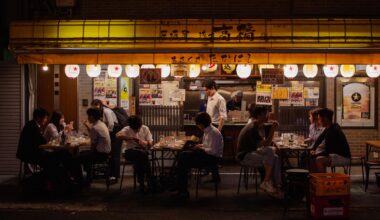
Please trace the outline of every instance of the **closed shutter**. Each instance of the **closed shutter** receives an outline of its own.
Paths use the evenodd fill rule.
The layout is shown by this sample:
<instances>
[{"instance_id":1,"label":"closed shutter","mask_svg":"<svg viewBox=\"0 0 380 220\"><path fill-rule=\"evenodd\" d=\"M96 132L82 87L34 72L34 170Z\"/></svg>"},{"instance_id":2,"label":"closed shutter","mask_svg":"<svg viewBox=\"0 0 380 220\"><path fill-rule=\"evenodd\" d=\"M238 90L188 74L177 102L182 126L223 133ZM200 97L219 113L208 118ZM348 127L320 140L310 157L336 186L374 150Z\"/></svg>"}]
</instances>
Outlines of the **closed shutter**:
<instances>
[{"instance_id":1,"label":"closed shutter","mask_svg":"<svg viewBox=\"0 0 380 220\"><path fill-rule=\"evenodd\" d=\"M20 133L21 123L21 114L22 100L21 93L22 89L21 87L22 73L20 65L4 62L0 62L0 175L13 175L18 173L19 162L16 158L16 153L18 141Z\"/></svg>"}]
</instances>

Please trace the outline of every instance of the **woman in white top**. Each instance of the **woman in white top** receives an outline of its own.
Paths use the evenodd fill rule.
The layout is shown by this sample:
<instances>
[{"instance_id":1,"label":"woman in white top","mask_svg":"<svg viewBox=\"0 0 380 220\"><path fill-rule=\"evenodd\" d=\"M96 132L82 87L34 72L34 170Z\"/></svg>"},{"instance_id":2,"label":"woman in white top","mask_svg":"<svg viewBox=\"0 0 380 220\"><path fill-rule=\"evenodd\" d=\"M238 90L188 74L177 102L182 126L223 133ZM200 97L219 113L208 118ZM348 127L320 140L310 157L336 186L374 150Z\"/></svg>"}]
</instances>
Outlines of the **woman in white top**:
<instances>
[{"instance_id":1,"label":"woman in white top","mask_svg":"<svg viewBox=\"0 0 380 220\"><path fill-rule=\"evenodd\" d=\"M309 118L311 125L310 123L309 132L309 136L305 141L305 142L309 142L309 146L312 147L314 147L314 145L319 136L321 135L324 130L324 127L321 126L318 120L318 115L319 107L318 109L314 109L309 112ZM321 144L321 145L316 148L316 152L320 153L324 151L324 143Z\"/></svg>"},{"instance_id":2,"label":"woman in white top","mask_svg":"<svg viewBox=\"0 0 380 220\"><path fill-rule=\"evenodd\" d=\"M64 116L61 112L57 111L54 111L50 120L50 122L47 126L44 132L44 137L47 142L48 142L52 139L57 138L61 136L63 132L69 133L72 129L73 131L73 123L71 120L70 124L66 125L64 120Z\"/></svg>"}]
</instances>

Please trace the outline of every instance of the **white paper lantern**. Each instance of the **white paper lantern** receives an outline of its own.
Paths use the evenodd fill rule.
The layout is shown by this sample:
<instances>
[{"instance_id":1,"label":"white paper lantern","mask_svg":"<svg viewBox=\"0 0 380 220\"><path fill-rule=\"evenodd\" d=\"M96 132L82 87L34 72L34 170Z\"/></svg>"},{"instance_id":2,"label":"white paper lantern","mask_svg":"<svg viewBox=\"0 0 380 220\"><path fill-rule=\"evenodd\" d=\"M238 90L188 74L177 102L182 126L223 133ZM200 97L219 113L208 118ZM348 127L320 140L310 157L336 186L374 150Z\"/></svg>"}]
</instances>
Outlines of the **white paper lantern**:
<instances>
[{"instance_id":1,"label":"white paper lantern","mask_svg":"<svg viewBox=\"0 0 380 220\"><path fill-rule=\"evenodd\" d=\"M97 64L98 65L86 65L86 71L88 76L91 77L98 77L100 75L101 71L101 65Z\"/></svg>"},{"instance_id":2,"label":"white paper lantern","mask_svg":"<svg viewBox=\"0 0 380 220\"><path fill-rule=\"evenodd\" d=\"M285 77L289 78L293 78L297 76L298 72L298 66L294 64L290 64L292 65L285 65L284 68L284 73Z\"/></svg>"},{"instance_id":3,"label":"white paper lantern","mask_svg":"<svg viewBox=\"0 0 380 220\"><path fill-rule=\"evenodd\" d=\"M325 75L325 76L330 78L332 77L336 77L338 74L339 69L338 65L326 65L323 67L323 71Z\"/></svg>"},{"instance_id":4,"label":"white paper lantern","mask_svg":"<svg viewBox=\"0 0 380 220\"><path fill-rule=\"evenodd\" d=\"M126 65L125 68L126 73L129 78L135 78L139 76L139 73L140 69L139 65Z\"/></svg>"},{"instance_id":5,"label":"white paper lantern","mask_svg":"<svg viewBox=\"0 0 380 220\"><path fill-rule=\"evenodd\" d=\"M344 77L352 77L355 73L355 65L341 65L340 68L341 75Z\"/></svg>"},{"instance_id":6,"label":"white paper lantern","mask_svg":"<svg viewBox=\"0 0 380 220\"><path fill-rule=\"evenodd\" d=\"M42 70L46 72L49 70L49 66L46 64L42 66Z\"/></svg>"},{"instance_id":7,"label":"white paper lantern","mask_svg":"<svg viewBox=\"0 0 380 220\"><path fill-rule=\"evenodd\" d=\"M108 65L108 67L107 72L110 77L116 77L114 78L121 76L122 72L122 66L120 65Z\"/></svg>"},{"instance_id":8,"label":"white paper lantern","mask_svg":"<svg viewBox=\"0 0 380 220\"><path fill-rule=\"evenodd\" d=\"M248 78L251 74L252 69L252 65L246 64L238 64L236 70L237 74L240 78L244 79Z\"/></svg>"},{"instance_id":9,"label":"white paper lantern","mask_svg":"<svg viewBox=\"0 0 380 220\"><path fill-rule=\"evenodd\" d=\"M65 68L65 75L70 78L74 78L78 77L79 73L80 73L80 69L79 65L75 64L69 64L71 65L66 65Z\"/></svg>"},{"instance_id":10,"label":"white paper lantern","mask_svg":"<svg viewBox=\"0 0 380 220\"><path fill-rule=\"evenodd\" d=\"M380 65L367 65L366 68L366 72L368 77L375 78L379 76L380 76Z\"/></svg>"},{"instance_id":11,"label":"white paper lantern","mask_svg":"<svg viewBox=\"0 0 380 220\"><path fill-rule=\"evenodd\" d=\"M199 64L190 64L189 67L189 77L191 78L195 78L199 76L200 74L201 68Z\"/></svg>"},{"instance_id":12,"label":"white paper lantern","mask_svg":"<svg viewBox=\"0 0 380 220\"><path fill-rule=\"evenodd\" d=\"M274 67L274 65L272 64L260 64L259 67L259 72L261 76L262 72L262 69L273 69Z\"/></svg>"},{"instance_id":13,"label":"white paper lantern","mask_svg":"<svg viewBox=\"0 0 380 220\"><path fill-rule=\"evenodd\" d=\"M142 64L141 67L141 69L155 69L155 65L153 64Z\"/></svg>"},{"instance_id":14,"label":"white paper lantern","mask_svg":"<svg viewBox=\"0 0 380 220\"><path fill-rule=\"evenodd\" d=\"M164 78L168 77L170 75L171 69L170 65L168 64L160 64L156 65L156 69L157 68L161 69L161 77Z\"/></svg>"},{"instance_id":15,"label":"white paper lantern","mask_svg":"<svg viewBox=\"0 0 380 220\"><path fill-rule=\"evenodd\" d=\"M317 75L318 71L318 66L314 64L312 65L305 64L303 67L303 72L305 76L305 77L309 78L313 78Z\"/></svg>"}]
</instances>

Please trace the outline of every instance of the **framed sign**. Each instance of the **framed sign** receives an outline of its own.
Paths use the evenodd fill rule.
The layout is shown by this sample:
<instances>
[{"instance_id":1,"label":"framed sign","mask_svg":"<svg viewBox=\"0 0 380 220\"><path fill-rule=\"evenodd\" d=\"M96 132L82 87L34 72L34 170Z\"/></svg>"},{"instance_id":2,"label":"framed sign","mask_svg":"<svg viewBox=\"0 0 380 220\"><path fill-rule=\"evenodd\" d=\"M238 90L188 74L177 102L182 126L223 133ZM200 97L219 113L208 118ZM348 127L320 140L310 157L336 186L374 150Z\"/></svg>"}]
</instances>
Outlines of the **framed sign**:
<instances>
[{"instance_id":1,"label":"framed sign","mask_svg":"<svg viewBox=\"0 0 380 220\"><path fill-rule=\"evenodd\" d=\"M377 109L375 108L377 100L377 85L377 79L373 79L365 77L354 77L350 78L338 77L336 80L336 122L343 127L359 128L373 128L377 127Z\"/></svg>"},{"instance_id":2,"label":"framed sign","mask_svg":"<svg viewBox=\"0 0 380 220\"><path fill-rule=\"evenodd\" d=\"M284 82L284 71L281 67L281 69L262 69L262 76L261 80L263 84L283 84Z\"/></svg>"},{"instance_id":3,"label":"framed sign","mask_svg":"<svg viewBox=\"0 0 380 220\"><path fill-rule=\"evenodd\" d=\"M140 84L160 84L161 82L161 69L140 69Z\"/></svg>"}]
</instances>

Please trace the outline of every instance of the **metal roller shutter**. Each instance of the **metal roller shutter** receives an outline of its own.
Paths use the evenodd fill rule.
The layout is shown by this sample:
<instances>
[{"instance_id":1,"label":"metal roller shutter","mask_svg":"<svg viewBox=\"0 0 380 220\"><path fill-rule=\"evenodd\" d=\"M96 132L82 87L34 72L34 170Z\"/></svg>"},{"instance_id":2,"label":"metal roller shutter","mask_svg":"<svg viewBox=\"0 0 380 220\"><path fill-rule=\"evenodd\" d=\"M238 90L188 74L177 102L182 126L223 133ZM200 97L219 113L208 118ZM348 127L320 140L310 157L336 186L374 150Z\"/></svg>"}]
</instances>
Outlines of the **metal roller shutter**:
<instances>
[{"instance_id":1,"label":"metal roller shutter","mask_svg":"<svg viewBox=\"0 0 380 220\"><path fill-rule=\"evenodd\" d=\"M22 74L21 65L4 62L0 62L0 175L13 175L18 173L19 166L19 162L16 158L16 152L21 126L22 97Z\"/></svg>"}]
</instances>

